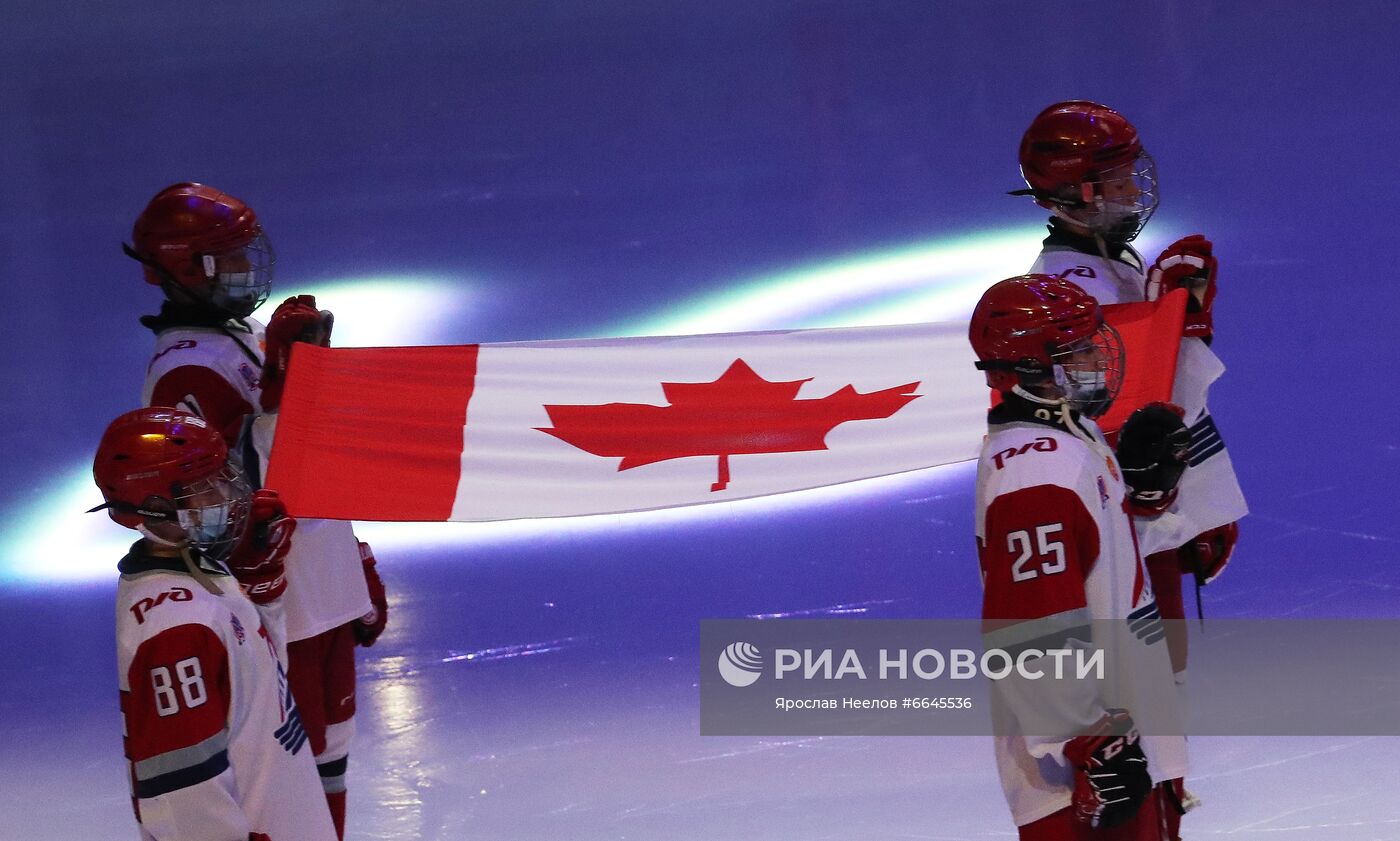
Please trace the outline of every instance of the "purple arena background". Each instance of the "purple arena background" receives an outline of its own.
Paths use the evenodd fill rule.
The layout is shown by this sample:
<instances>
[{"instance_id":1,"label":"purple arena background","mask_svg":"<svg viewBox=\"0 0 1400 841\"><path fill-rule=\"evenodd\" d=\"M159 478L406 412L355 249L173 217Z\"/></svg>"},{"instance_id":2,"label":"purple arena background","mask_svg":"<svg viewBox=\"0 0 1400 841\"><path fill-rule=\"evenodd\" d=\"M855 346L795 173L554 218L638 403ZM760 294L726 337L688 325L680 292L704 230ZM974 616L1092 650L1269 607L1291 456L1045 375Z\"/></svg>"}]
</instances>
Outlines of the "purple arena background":
<instances>
[{"instance_id":1,"label":"purple arena background","mask_svg":"<svg viewBox=\"0 0 1400 841\"><path fill-rule=\"evenodd\" d=\"M136 404L152 338L135 321L159 301L118 247L150 194L176 180L215 183L256 207L278 252L274 297L316 289L350 335L355 320L425 344L624 335L636 326L678 324L761 279L854 264L907 249L1019 234L1033 251L1042 217L1017 189L1016 142L1033 114L1059 98L1100 99L1133 119L1158 165L1163 205L1144 238L1147 251L1195 231L1213 238L1221 263L1216 349L1229 367L1211 402L1253 508L1229 573L1203 593L1207 618L1400 617L1397 285L1392 244L1400 185L1400 81L1393 64L1400 12L1392 3L1169 2L1150 4L731 2L559 2L198 4L147 1L123 5L19 3L0 30L0 278L12 311L5 388L0 576L0 760L5 837L44 839L135 837L122 754L111 621L115 574L65 575L88 539L54 525L101 498L58 492L60 480L80 477L105 423ZM979 610L969 465L771 501L605 521L389 530L377 554L392 597L389 631L361 661L360 728L349 766L349 839L1001 839L1014 837L985 738L705 738L698 735L699 620L754 616L971 617ZM1400 836L1392 738L1194 738L1192 788L1206 804L1185 822L1188 838L1363 841ZM894 299L854 281L850 312ZM727 327L721 310L715 329L798 326L782 316ZM907 322L939 317L910 307Z\"/></svg>"}]
</instances>

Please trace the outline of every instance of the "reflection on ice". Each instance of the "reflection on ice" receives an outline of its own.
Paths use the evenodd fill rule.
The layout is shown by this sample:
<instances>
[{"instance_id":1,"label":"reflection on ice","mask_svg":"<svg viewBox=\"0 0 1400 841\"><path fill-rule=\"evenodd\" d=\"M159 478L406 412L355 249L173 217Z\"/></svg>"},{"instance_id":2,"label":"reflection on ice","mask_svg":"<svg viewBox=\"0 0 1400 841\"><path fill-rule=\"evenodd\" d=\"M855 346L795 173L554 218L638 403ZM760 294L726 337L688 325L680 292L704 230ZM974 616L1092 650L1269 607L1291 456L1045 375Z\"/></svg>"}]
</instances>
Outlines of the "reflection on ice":
<instances>
[{"instance_id":1,"label":"reflection on ice","mask_svg":"<svg viewBox=\"0 0 1400 841\"><path fill-rule=\"evenodd\" d=\"M498 646L462 653L455 652L443 658L438 662L447 663L464 661L485 662L557 652L578 643L580 638L568 637L559 640Z\"/></svg>"}]
</instances>

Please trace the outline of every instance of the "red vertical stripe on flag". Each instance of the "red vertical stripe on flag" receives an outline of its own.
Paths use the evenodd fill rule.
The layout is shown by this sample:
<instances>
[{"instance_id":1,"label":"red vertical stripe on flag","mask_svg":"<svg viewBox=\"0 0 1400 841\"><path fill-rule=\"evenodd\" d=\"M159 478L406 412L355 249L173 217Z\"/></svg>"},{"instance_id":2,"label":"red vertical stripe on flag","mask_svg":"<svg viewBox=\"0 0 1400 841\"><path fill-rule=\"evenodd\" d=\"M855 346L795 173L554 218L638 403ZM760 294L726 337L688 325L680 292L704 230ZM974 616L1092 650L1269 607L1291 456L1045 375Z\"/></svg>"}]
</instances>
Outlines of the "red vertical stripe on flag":
<instances>
[{"instance_id":1,"label":"red vertical stripe on flag","mask_svg":"<svg viewBox=\"0 0 1400 841\"><path fill-rule=\"evenodd\" d=\"M477 345L397 348L322 348L306 344L296 344L280 411L266 485L282 494L293 517L398 521L443 521L450 517L459 480L467 407L474 387L478 350Z\"/></svg>"},{"instance_id":2,"label":"red vertical stripe on flag","mask_svg":"<svg viewBox=\"0 0 1400 841\"><path fill-rule=\"evenodd\" d=\"M1107 435L1113 436L1134 410L1150 402L1171 400L1188 292L1176 289L1158 301L1109 305L1102 307L1106 322L1113 326L1121 336L1125 350L1125 378L1119 395L1110 409L1098 422Z\"/></svg>"}]
</instances>

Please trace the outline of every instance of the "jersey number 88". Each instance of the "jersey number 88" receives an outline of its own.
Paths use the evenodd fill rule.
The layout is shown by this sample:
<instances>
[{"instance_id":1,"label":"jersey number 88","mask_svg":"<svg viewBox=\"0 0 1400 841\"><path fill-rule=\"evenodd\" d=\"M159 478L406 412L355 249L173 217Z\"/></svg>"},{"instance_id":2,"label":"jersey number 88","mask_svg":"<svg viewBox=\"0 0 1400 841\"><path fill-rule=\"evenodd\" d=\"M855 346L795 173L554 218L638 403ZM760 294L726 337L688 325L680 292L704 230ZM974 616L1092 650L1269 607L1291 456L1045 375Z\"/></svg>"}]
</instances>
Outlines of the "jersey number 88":
<instances>
[{"instance_id":1,"label":"jersey number 88","mask_svg":"<svg viewBox=\"0 0 1400 841\"><path fill-rule=\"evenodd\" d=\"M183 698L185 708L194 708L206 703L207 697L199 657L189 657L174 664L174 680L170 668L164 666L156 667L150 671L157 714L162 717L173 715L181 710L180 700ZM177 682L179 691L177 695L176 686Z\"/></svg>"}]
</instances>

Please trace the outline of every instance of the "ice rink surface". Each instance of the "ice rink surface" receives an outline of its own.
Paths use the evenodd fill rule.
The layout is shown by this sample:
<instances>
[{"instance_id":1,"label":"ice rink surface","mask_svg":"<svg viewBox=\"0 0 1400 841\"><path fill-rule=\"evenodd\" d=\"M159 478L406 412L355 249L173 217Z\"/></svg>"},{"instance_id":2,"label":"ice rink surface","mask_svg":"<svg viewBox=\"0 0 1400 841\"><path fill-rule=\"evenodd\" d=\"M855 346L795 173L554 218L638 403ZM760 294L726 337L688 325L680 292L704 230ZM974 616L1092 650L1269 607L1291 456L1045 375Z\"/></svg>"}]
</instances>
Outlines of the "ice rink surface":
<instances>
[{"instance_id":1,"label":"ice rink surface","mask_svg":"<svg viewBox=\"0 0 1400 841\"><path fill-rule=\"evenodd\" d=\"M0 273L10 308L0 525L0 772L0 837L49 840L134 837L121 751L112 633L115 553L82 576L70 572L125 535L76 512L101 500L91 486L74 495L104 424L136 403L151 337L135 323L159 298L116 247L151 193L186 178L217 184L255 205L279 253L275 297L314 288L348 331L399 341L450 343L620 335L687 322L724 299L768 278L991 233L1025 237L1029 267L1041 219L1016 189L1015 142L1039 108L1064 97L1101 99L1133 119L1158 163L1164 201L1143 250L1199 230L1214 239L1221 262L1216 349L1229 367L1211 402L1253 508L1228 575L1204 592L1207 617L1400 617L1396 321L1400 306L1392 261L1400 140L1400 87L1392 60L1400 10L1383 2L1088 4L708 2L359 4L18 4L0 34ZM367 527L392 595L390 630L361 656L360 721L350 772L349 839L961 840L1014 838L985 738L701 738L698 727L699 619L742 616L967 617L978 611L970 468L964 465L756 504L528 527ZM1393 737L1193 738L1191 787L1206 804L1185 822L1185 838L1358 841L1400 838ZM813 323L781 312L751 329ZM908 322L949 316L910 309Z\"/></svg>"}]
</instances>

